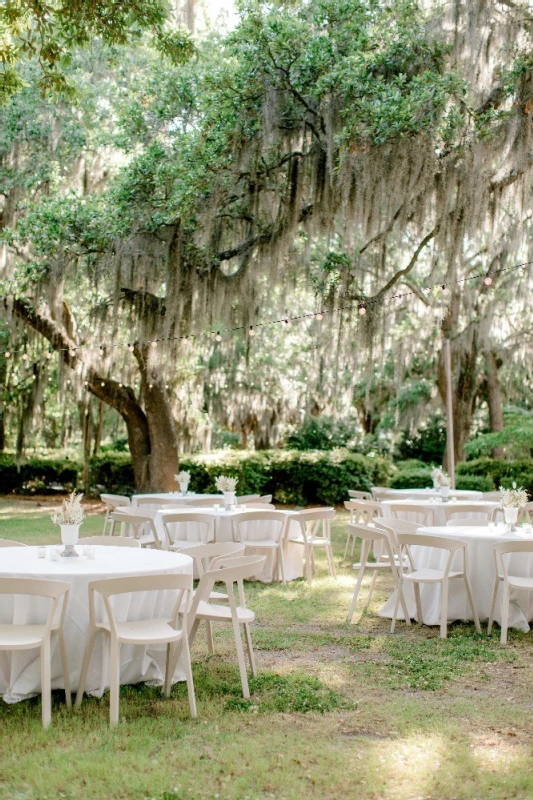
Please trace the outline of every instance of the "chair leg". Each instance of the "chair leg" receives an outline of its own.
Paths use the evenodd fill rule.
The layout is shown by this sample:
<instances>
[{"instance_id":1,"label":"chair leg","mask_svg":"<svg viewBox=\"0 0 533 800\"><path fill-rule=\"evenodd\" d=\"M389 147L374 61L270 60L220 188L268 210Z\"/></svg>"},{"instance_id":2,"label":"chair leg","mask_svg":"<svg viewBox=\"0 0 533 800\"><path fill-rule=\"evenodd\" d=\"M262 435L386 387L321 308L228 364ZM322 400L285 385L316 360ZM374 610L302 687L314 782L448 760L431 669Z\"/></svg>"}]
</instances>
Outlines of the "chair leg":
<instances>
[{"instance_id":1,"label":"chair leg","mask_svg":"<svg viewBox=\"0 0 533 800\"><path fill-rule=\"evenodd\" d=\"M447 625L448 603L448 581L443 579L442 584L441 607L440 636L443 639L447 638Z\"/></svg>"},{"instance_id":2,"label":"chair leg","mask_svg":"<svg viewBox=\"0 0 533 800\"><path fill-rule=\"evenodd\" d=\"M84 658L80 675L77 693L75 703L75 707L79 707L81 704L85 687L86 680L96 633L94 627L89 633L84 655Z\"/></svg>"},{"instance_id":3,"label":"chair leg","mask_svg":"<svg viewBox=\"0 0 533 800\"><path fill-rule=\"evenodd\" d=\"M391 633L394 633L398 612L398 608L401 601L403 609L405 605L405 601L403 596L403 592L402 583L398 581L396 592L396 596L391 624ZM407 620L408 616L404 611Z\"/></svg>"},{"instance_id":4,"label":"chair leg","mask_svg":"<svg viewBox=\"0 0 533 800\"><path fill-rule=\"evenodd\" d=\"M311 570L311 565L309 549L309 545L306 543L304 546L305 570L306 578L307 582L311 583L312 579Z\"/></svg>"},{"instance_id":5,"label":"chair leg","mask_svg":"<svg viewBox=\"0 0 533 800\"><path fill-rule=\"evenodd\" d=\"M501 633L500 641L502 645L507 644L508 624L509 614L510 588L508 583L504 581L503 596L502 598Z\"/></svg>"},{"instance_id":6,"label":"chair leg","mask_svg":"<svg viewBox=\"0 0 533 800\"><path fill-rule=\"evenodd\" d=\"M59 643L62 666L66 704L68 708L72 708L72 702L70 680L67 653L63 631L59 631Z\"/></svg>"},{"instance_id":7,"label":"chair leg","mask_svg":"<svg viewBox=\"0 0 533 800\"><path fill-rule=\"evenodd\" d=\"M366 612L370 604L374 589L377 577L377 570L374 570L369 590L365 604L363 609L363 613Z\"/></svg>"},{"instance_id":8,"label":"chair leg","mask_svg":"<svg viewBox=\"0 0 533 800\"><path fill-rule=\"evenodd\" d=\"M254 654L251 635L250 627L248 623L244 624L245 638L250 666L252 675L255 677L257 673Z\"/></svg>"},{"instance_id":9,"label":"chair leg","mask_svg":"<svg viewBox=\"0 0 533 800\"><path fill-rule=\"evenodd\" d=\"M326 552L328 561L330 576L335 579L337 578L335 565L333 553L331 543L326 546Z\"/></svg>"},{"instance_id":10,"label":"chair leg","mask_svg":"<svg viewBox=\"0 0 533 800\"><path fill-rule=\"evenodd\" d=\"M206 626L207 648L210 655L214 654L214 645L212 631L212 624L210 620L206 620Z\"/></svg>"},{"instance_id":11,"label":"chair leg","mask_svg":"<svg viewBox=\"0 0 533 800\"><path fill-rule=\"evenodd\" d=\"M414 584L414 590L418 622L420 626L424 624L423 620L422 605L421 603L420 588L419 584L416 581Z\"/></svg>"},{"instance_id":12,"label":"chair leg","mask_svg":"<svg viewBox=\"0 0 533 800\"><path fill-rule=\"evenodd\" d=\"M365 571L369 546L368 542L365 540L362 547L359 573L351 603L347 618L347 622L350 624L353 616Z\"/></svg>"},{"instance_id":13,"label":"chair leg","mask_svg":"<svg viewBox=\"0 0 533 800\"><path fill-rule=\"evenodd\" d=\"M474 599L470 581L468 576L465 571L464 577L467 593L469 601L473 614L476 631L481 634L481 628L478 614Z\"/></svg>"},{"instance_id":14,"label":"chair leg","mask_svg":"<svg viewBox=\"0 0 533 800\"><path fill-rule=\"evenodd\" d=\"M119 719L119 702L120 680L120 644L115 636L110 636L110 726L117 726Z\"/></svg>"},{"instance_id":15,"label":"chair leg","mask_svg":"<svg viewBox=\"0 0 533 800\"><path fill-rule=\"evenodd\" d=\"M183 645L182 649L183 655L183 661L186 678L190 712L191 718L197 718L197 711L194 684L191 663L189 645L186 634L183 637ZM169 676L170 682L172 676Z\"/></svg>"},{"instance_id":16,"label":"chair leg","mask_svg":"<svg viewBox=\"0 0 533 800\"><path fill-rule=\"evenodd\" d=\"M44 728L47 729L51 722L51 658L50 637L49 635L44 638L41 647L41 687L42 709L42 723Z\"/></svg>"},{"instance_id":17,"label":"chair leg","mask_svg":"<svg viewBox=\"0 0 533 800\"><path fill-rule=\"evenodd\" d=\"M247 700L250 696L248 681L245 662L239 623L235 618L233 624L235 642L237 653L243 696Z\"/></svg>"},{"instance_id":18,"label":"chair leg","mask_svg":"<svg viewBox=\"0 0 533 800\"><path fill-rule=\"evenodd\" d=\"M348 531L346 542L345 550L344 552L343 559L346 559L347 557L349 546L351 542L354 537L352 535L350 531Z\"/></svg>"},{"instance_id":19,"label":"chair leg","mask_svg":"<svg viewBox=\"0 0 533 800\"><path fill-rule=\"evenodd\" d=\"M495 580L490 610L488 623L487 630L487 635L491 635L494 619L495 608L497 599L498 590L500 582L497 577Z\"/></svg>"},{"instance_id":20,"label":"chair leg","mask_svg":"<svg viewBox=\"0 0 533 800\"><path fill-rule=\"evenodd\" d=\"M284 559L283 548L282 544L278 549L278 560L281 576L282 585L286 586L285 570Z\"/></svg>"},{"instance_id":21,"label":"chair leg","mask_svg":"<svg viewBox=\"0 0 533 800\"><path fill-rule=\"evenodd\" d=\"M315 573L315 562L314 551L314 547L311 546L310 553L311 567L312 575L316 574Z\"/></svg>"},{"instance_id":22,"label":"chair leg","mask_svg":"<svg viewBox=\"0 0 533 800\"><path fill-rule=\"evenodd\" d=\"M170 641L167 645L167 649L165 671L164 687L163 688L165 697L170 697L172 682L171 678L173 673L174 655L174 644Z\"/></svg>"}]
</instances>

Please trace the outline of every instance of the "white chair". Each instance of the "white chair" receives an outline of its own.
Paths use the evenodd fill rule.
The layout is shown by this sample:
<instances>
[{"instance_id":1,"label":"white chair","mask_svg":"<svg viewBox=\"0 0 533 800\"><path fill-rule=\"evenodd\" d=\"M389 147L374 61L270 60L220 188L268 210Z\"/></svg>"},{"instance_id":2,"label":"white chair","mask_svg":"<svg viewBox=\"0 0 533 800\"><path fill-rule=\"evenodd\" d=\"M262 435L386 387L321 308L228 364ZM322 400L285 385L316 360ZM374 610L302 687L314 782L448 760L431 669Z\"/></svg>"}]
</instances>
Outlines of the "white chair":
<instances>
[{"instance_id":1,"label":"white chair","mask_svg":"<svg viewBox=\"0 0 533 800\"><path fill-rule=\"evenodd\" d=\"M274 495L270 494L268 495L260 496L259 500L257 501L259 502L267 504L271 504L273 501L273 496Z\"/></svg>"},{"instance_id":2,"label":"white chair","mask_svg":"<svg viewBox=\"0 0 533 800\"><path fill-rule=\"evenodd\" d=\"M489 505L485 506L479 503L465 504L463 502L459 508L453 503L448 502L442 505L447 523L455 518L462 518L469 517L477 521L477 525L486 525L493 517L493 507Z\"/></svg>"},{"instance_id":3,"label":"white chair","mask_svg":"<svg viewBox=\"0 0 533 800\"><path fill-rule=\"evenodd\" d=\"M517 553L524 554L533 554L533 541L518 541L514 542L504 541L494 545L495 569L495 581L488 624L487 633L491 634L498 590L501 582L503 586L501 624L501 634L500 641L503 646L507 643L509 611L510 595L511 589L533 591L533 577L526 577L510 575L506 556Z\"/></svg>"},{"instance_id":4,"label":"white chair","mask_svg":"<svg viewBox=\"0 0 533 800\"><path fill-rule=\"evenodd\" d=\"M355 499L372 501L373 497L370 492L355 490L348 490L348 494L350 498Z\"/></svg>"},{"instance_id":5,"label":"white chair","mask_svg":"<svg viewBox=\"0 0 533 800\"><path fill-rule=\"evenodd\" d=\"M500 502L501 498L501 493L498 491L491 491L487 492L483 492L483 500L491 502Z\"/></svg>"},{"instance_id":6,"label":"white chair","mask_svg":"<svg viewBox=\"0 0 533 800\"><path fill-rule=\"evenodd\" d=\"M376 487L371 487L371 491L372 497L375 501L380 501L386 499L396 499L401 498L397 491L391 489L386 487L374 486Z\"/></svg>"},{"instance_id":7,"label":"white chair","mask_svg":"<svg viewBox=\"0 0 533 800\"><path fill-rule=\"evenodd\" d=\"M100 495L100 499L105 505L105 517L103 531L103 535L108 535L108 525L111 526L110 517L111 513L120 507L127 507L131 505L131 501L129 497L121 495L104 493Z\"/></svg>"},{"instance_id":8,"label":"white chair","mask_svg":"<svg viewBox=\"0 0 533 800\"><path fill-rule=\"evenodd\" d=\"M178 513L164 512L162 515L163 526L165 533L167 544L169 550L182 550L200 543L207 543L213 541L215 537L215 531L216 515L201 512L187 511ZM189 530L181 528L180 538L174 533L171 526L177 523L184 526L192 524L196 527L193 534Z\"/></svg>"},{"instance_id":9,"label":"white chair","mask_svg":"<svg viewBox=\"0 0 533 800\"><path fill-rule=\"evenodd\" d=\"M247 509L253 509L272 510L276 510L276 506L272 503L258 501L256 502L247 503L246 506Z\"/></svg>"},{"instance_id":10,"label":"white chair","mask_svg":"<svg viewBox=\"0 0 533 800\"><path fill-rule=\"evenodd\" d=\"M406 515L416 518L409 520L417 523L420 526L432 526L434 523L434 509L430 506L425 506L417 503L393 502L389 502L388 505L392 516L401 519L407 519Z\"/></svg>"},{"instance_id":11,"label":"white chair","mask_svg":"<svg viewBox=\"0 0 533 800\"><path fill-rule=\"evenodd\" d=\"M379 528L356 524L348 526L353 529L353 539L360 538L362 541L361 558L359 563L353 565L354 569L358 569L359 573L346 622L351 622L366 569L373 573L368 596L362 614L366 611L371 601L378 571L389 570L392 574L395 585L398 585L398 572L400 568L398 564L398 557L395 551L394 544L388 532ZM379 559L373 562L368 560L371 549L376 549L386 554L386 559ZM402 595L401 601L407 625L411 625L405 601Z\"/></svg>"},{"instance_id":12,"label":"white chair","mask_svg":"<svg viewBox=\"0 0 533 800\"><path fill-rule=\"evenodd\" d=\"M479 619L467 570L466 542L446 537L417 534L401 534L397 537L401 553L404 547L408 557L412 572L405 574L400 570L398 574L398 586L391 628L391 632L394 632L399 603L404 601L403 586L404 582L413 583L417 610L418 624L423 625L423 617L419 583L441 583L441 588L440 634L441 638L447 638L447 623L449 582L461 578L465 583L468 599L472 610L477 633L481 632ZM427 568L417 569L410 549L411 545L426 547L448 551L446 563L443 569ZM462 553L462 569L451 571L451 564L456 553Z\"/></svg>"},{"instance_id":13,"label":"white chair","mask_svg":"<svg viewBox=\"0 0 533 800\"><path fill-rule=\"evenodd\" d=\"M220 497L212 498L198 498L190 501L186 504L190 507L203 507L207 506L212 508L216 504L220 505L224 505L224 496L220 494Z\"/></svg>"},{"instance_id":14,"label":"white chair","mask_svg":"<svg viewBox=\"0 0 533 800\"><path fill-rule=\"evenodd\" d=\"M83 537L78 540L78 545L88 545L137 548L141 547L141 542L137 539L124 536L109 536L103 535L99 536L95 536Z\"/></svg>"},{"instance_id":15,"label":"white chair","mask_svg":"<svg viewBox=\"0 0 533 800\"><path fill-rule=\"evenodd\" d=\"M447 527L478 527L486 525L486 521L469 517L454 517L446 522Z\"/></svg>"},{"instance_id":16,"label":"white chair","mask_svg":"<svg viewBox=\"0 0 533 800\"><path fill-rule=\"evenodd\" d=\"M525 522L531 524L532 520L533 510L533 502L527 502L526 505L519 509L518 520L520 522ZM503 510L499 509L495 511L499 511L503 517Z\"/></svg>"},{"instance_id":17,"label":"white chair","mask_svg":"<svg viewBox=\"0 0 533 800\"><path fill-rule=\"evenodd\" d=\"M330 575L336 579L336 573L331 540L331 521L335 516L335 510L330 508L319 508L306 511L300 511L290 517L290 521L296 521L300 527L300 534L296 536L290 536L289 540L304 547L305 571L307 581L311 582L314 565L314 548L324 548L326 553Z\"/></svg>"},{"instance_id":18,"label":"white chair","mask_svg":"<svg viewBox=\"0 0 533 800\"><path fill-rule=\"evenodd\" d=\"M420 527L418 523L394 517L375 516L373 520L374 524L382 528L386 528L393 531L396 536L400 533L410 533L415 534Z\"/></svg>"},{"instance_id":19,"label":"white chair","mask_svg":"<svg viewBox=\"0 0 533 800\"><path fill-rule=\"evenodd\" d=\"M246 504L250 502L260 502L262 497L258 494L248 494L250 495L236 496L236 505Z\"/></svg>"},{"instance_id":20,"label":"white chair","mask_svg":"<svg viewBox=\"0 0 533 800\"><path fill-rule=\"evenodd\" d=\"M82 700L95 637L98 632L104 633L109 639L110 681L110 726L118 725L119 717L120 656L120 644L145 645L167 644L167 652L164 691L165 697L170 695L175 665L173 650L179 644L179 653L183 655L183 662L186 676L191 717L196 717L196 705L188 641L188 612L193 582L192 574L164 574L160 575L143 575L104 579L89 582L89 630L76 700L76 707L80 706ZM171 619L144 619L120 622L115 619L111 598L121 594L154 591L173 591L177 597ZM97 621L95 602L96 592L103 597L106 616L102 622ZM179 617L182 623L178 626Z\"/></svg>"},{"instance_id":21,"label":"white chair","mask_svg":"<svg viewBox=\"0 0 533 800\"><path fill-rule=\"evenodd\" d=\"M213 569L209 569L202 575L194 596L189 615L189 645L192 646L199 626L202 621L232 623L244 698L250 698L249 688L240 631L240 626L244 628L248 654L252 675L257 675L250 631L250 625L255 619L255 613L246 607L243 580L251 577L261 571L266 560L266 556L240 556L242 557L218 559ZM228 600L228 605L221 605L211 602L211 595L215 582L225 583ZM239 604L235 603L234 588L237 583Z\"/></svg>"},{"instance_id":22,"label":"white chair","mask_svg":"<svg viewBox=\"0 0 533 800\"><path fill-rule=\"evenodd\" d=\"M64 623L70 587L67 582L43 579L0 577L0 595L20 595L47 598L51 600L46 622L41 624L0 624L0 651L17 651L39 649L41 662L42 723L44 728L48 728L51 722L51 635L58 635L67 708L71 708L71 696L67 654L64 637ZM62 603L59 621L55 621L60 599Z\"/></svg>"},{"instance_id":23,"label":"white chair","mask_svg":"<svg viewBox=\"0 0 533 800\"><path fill-rule=\"evenodd\" d=\"M367 525L371 524L375 516L381 514L381 508L380 504L371 500L350 500L344 502L344 506L350 513L350 525L358 524ZM345 549L343 558L346 559L351 541L351 556L354 556L355 544L356 540L352 535L353 530L349 525L348 529Z\"/></svg>"},{"instance_id":24,"label":"white chair","mask_svg":"<svg viewBox=\"0 0 533 800\"><path fill-rule=\"evenodd\" d=\"M155 527L154 521L152 517L149 513L141 513L120 512L118 511L111 514L112 526L110 535L114 536L114 527L117 522L127 526L131 526L130 530L133 530L133 538L137 539L143 547L153 547L156 549L161 549L161 543Z\"/></svg>"},{"instance_id":25,"label":"white chair","mask_svg":"<svg viewBox=\"0 0 533 800\"><path fill-rule=\"evenodd\" d=\"M268 509L259 511L246 511L233 518L233 531L234 541L243 543L246 548L264 550L274 553L273 576L277 573L283 584L286 585L283 547L285 542L288 516L282 512ZM249 538L249 526L256 522L261 532L261 538Z\"/></svg>"},{"instance_id":26,"label":"white chair","mask_svg":"<svg viewBox=\"0 0 533 800\"><path fill-rule=\"evenodd\" d=\"M178 496L175 498L162 497L157 495L143 497L138 499L135 506L132 506L133 509L137 508L142 509L160 510L163 508L178 508L185 507L189 504L185 502Z\"/></svg>"},{"instance_id":27,"label":"white chair","mask_svg":"<svg viewBox=\"0 0 533 800\"><path fill-rule=\"evenodd\" d=\"M23 543L17 542L12 540L4 539L0 538L0 547L24 547L29 546Z\"/></svg>"}]
</instances>

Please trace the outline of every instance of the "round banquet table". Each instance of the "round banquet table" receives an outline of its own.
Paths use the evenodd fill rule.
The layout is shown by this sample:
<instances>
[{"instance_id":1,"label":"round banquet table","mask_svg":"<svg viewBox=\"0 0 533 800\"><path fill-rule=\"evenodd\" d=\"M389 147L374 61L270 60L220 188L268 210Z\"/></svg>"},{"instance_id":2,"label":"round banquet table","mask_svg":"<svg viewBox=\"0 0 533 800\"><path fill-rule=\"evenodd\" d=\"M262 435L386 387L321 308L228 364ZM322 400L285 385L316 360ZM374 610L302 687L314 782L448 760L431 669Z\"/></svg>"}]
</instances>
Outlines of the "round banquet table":
<instances>
[{"instance_id":1,"label":"round banquet table","mask_svg":"<svg viewBox=\"0 0 533 800\"><path fill-rule=\"evenodd\" d=\"M418 533L459 539L466 542L467 570L472 586L473 594L480 620L488 620L495 577L494 544L504 541L532 541L533 533L507 532L506 525L498 525L493 528L487 526L473 527L421 527ZM533 618L533 592L511 590L511 599L509 611L509 626L524 631L529 631L529 623ZM458 579L450 582L448 620L472 620L473 616L468 602L464 581ZM421 601L425 625L439 625L441 588L439 584L420 584ZM410 546L416 568L444 569L448 556L448 551L425 547ZM508 560L510 574L526 577L533 577L533 553L512 553ZM404 583L404 593L410 617L416 619L416 608L413 585ZM395 591L379 612L379 616L392 618L396 593ZM496 601L495 619L499 624L501 620L501 586ZM451 570L462 569L462 555L457 552L452 562ZM398 619L404 618L400 607Z\"/></svg>"},{"instance_id":2,"label":"round banquet table","mask_svg":"<svg viewBox=\"0 0 533 800\"><path fill-rule=\"evenodd\" d=\"M408 489L391 489L387 488L387 495L398 495L398 500L405 499L421 499L433 497L440 499L442 494L439 491L432 488ZM481 491L471 490L455 490L450 490L450 494L462 500L483 500L483 494Z\"/></svg>"},{"instance_id":3,"label":"round banquet table","mask_svg":"<svg viewBox=\"0 0 533 800\"><path fill-rule=\"evenodd\" d=\"M426 520L423 515L411 510L404 512L400 510L402 505L419 507L423 512L427 509L432 510L432 523L436 526L445 526L447 522L446 513L459 517L471 518L476 516L476 512L468 511L461 514L461 509L466 507L479 506L480 512L487 508L492 510L500 508L500 503L495 501L483 501L459 499L444 502L439 498L432 499L428 498L408 499L389 499L380 501L384 517L392 517L391 504L400 507L395 510L395 517L423 524ZM484 523L485 517L480 517L480 524Z\"/></svg>"},{"instance_id":4,"label":"round banquet table","mask_svg":"<svg viewBox=\"0 0 533 800\"><path fill-rule=\"evenodd\" d=\"M248 509L244 506L238 506L229 511L221 505L217 508L205 506L190 508L169 508L168 506L158 509L142 507L142 513L151 516L154 522L154 526L162 547L166 549L168 545L163 524L164 515L196 513L216 516L215 529L215 542L235 542L234 535L233 522L239 514L249 510L260 511L260 508ZM283 510L287 518L287 528L283 547L285 578L289 581L303 577L303 561L304 547L289 540L288 535L299 535L300 529L296 521L290 519L298 512ZM168 525L173 537L193 544L200 541L202 526L193 522L183 523L175 522ZM247 544L247 555L266 555L265 565L261 573L251 578L264 582L272 582L274 574L275 553L262 550L255 550ZM269 522L257 520L248 524L246 534L247 539L269 539ZM132 507L120 507L120 512L135 514L139 510Z\"/></svg>"},{"instance_id":5,"label":"round banquet table","mask_svg":"<svg viewBox=\"0 0 533 800\"><path fill-rule=\"evenodd\" d=\"M177 506L194 502L192 501L210 499L214 503L219 502L223 502L224 498L223 494L204 494L189 492L185 495L177 491L175 492L149 493L132 495L131 502L133 508L145 508L147 507L158 508L158 500L171 501L176 501ZM138 502L144 499L153 499L153 503L146 504Z\"/></svg>"},{"instance_id":6,"label":"round banquet table","mask_svg":"<svg viewBox=\"0 0 533 800\"><path fill-rule=\"evenodd\" d=\"M89 623L88 600L88 583L92 580L133 575L152 575L174 573L192 573L193 562L189 556L150 549L97 546L95 559L91 560L83 556L53 561L49 558L49 547L45 559L38 559L37 547L17 547L1 548L0 577L31 577L67 581L70 587L65 623L65 637L68 656L70 681L72 692L77 690L87 637ZM39 650L14 652L0 651L0 692L6 702L13 703L41 693ZM120 684L144 682L162 684L164 677L166 650L164 645L139 646L135 645L122 645L120 651ZM112 599L114 613L119 621L171 617L176 599L175 593L170 591L153 591L119 595ZM45 621L49 606L46 598L3 595L0 607L0 622L11 624L37 624ZM107 646L103 634L97 634L86 685L88 693L101 696L109 685ZM63 688L63 684L58 637L52 638L52 689ZM101 598L97 602L96 611L100 619L105 619ZM174 676L174 681L183 679L179 665Z\"/></svg>"}]
</instances>

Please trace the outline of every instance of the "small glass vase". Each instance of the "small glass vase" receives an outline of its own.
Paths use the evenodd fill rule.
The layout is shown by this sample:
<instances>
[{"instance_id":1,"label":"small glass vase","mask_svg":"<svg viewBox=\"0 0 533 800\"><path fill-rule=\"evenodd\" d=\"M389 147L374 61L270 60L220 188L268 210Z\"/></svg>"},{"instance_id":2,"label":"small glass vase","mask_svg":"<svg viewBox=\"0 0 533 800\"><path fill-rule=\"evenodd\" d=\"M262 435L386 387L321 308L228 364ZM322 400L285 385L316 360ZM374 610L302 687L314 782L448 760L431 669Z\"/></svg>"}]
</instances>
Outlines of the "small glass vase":
<instances>
[{"instance_id":1,"label":"small glass vase","mask_svg":"<svg viewBox=\"0 0 533 800\"><path fill-rule=\"evenodd\" d=\"M516 507L504 507L503 510L505 523L511 526L511 531L516 531L516 521L517 523L519 509Z\"/></svg>"},{"instance_id":2,"label":"small glass vase","mask_svg":"<svg viewBox=\"0 0 533 800\"><path fill-rule=\"evenodd\" d=\"M186 495L188 490L188 482L180 482L179 484L180 492L182 495Z\"/></svg>"},{"instance_id":3,"label":"small glass vase","mask_svg":"<svg viewBox=\"0 0 533 800\"><path fill-rule=\"evenodd\" d=\"M443 502L448 502L448 498L450 491L450 486L441 486L440 488L440 492L442 499Z\"/></svg>"},{"instance_id":4,"label":"small glass vase","mask_svg":"<svg viewBox=\"0 0 533 800\"><path fill-rule=\"evenodd\" d=\"M65 548L60 554L62 558L73 557L78 557L78 553L76 552L75 547L79 537L79 532L80 524L60 524L62 542L65 546Z\"/></svg>"}]
</instances>

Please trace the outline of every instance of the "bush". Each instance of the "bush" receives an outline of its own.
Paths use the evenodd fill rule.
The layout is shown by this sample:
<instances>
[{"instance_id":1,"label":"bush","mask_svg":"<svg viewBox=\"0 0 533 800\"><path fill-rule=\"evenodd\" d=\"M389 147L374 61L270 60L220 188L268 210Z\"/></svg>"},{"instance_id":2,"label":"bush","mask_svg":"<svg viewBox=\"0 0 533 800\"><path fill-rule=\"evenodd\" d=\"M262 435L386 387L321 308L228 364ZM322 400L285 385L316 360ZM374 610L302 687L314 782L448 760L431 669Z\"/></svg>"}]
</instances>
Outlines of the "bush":
<instances>
[{"instance_id":1,"label":"bush","mask_svg":"<svg viewBox=\"0 0 533 800\"><path fill-rule=\"evenodd\" d=\"M398 489L424 488L433 486L433 480L431 474L431 470L428 468L422 469L418 468L404 469L400 468L391 480L390 484L391 488Z\"/></svg>"},{"instance_id":2,"label":"bush","mask_svg":"<svg viewBox=\"0 0 533 800\"><path fill-rule=\"evenodd\" d=\"M91 487L101 487L110 492L128 495L135 493L135 485L133 468L130 454L116 451L103 453L91 457L89 468L89 482Z\"/></svg>"},{"instance_id":3,"label":"bush","mask_svg":"<svg viewBox=\"0 0 533 800\"><path fill-rule=\"evenodd\" d=\"M424 463L441 464L446 444L446 429L445 422L441 416L435 416L430 419L425 427L420 428L412 437L405 431L396 448L396 454L398 458L403 460L414 459L418 459Z\"/></svg>"},{"instance_id":4,"label":"bush","mask_svg":"<svg viewBox=\"0 0 533 800\"><path fill-rule=\"evenodd\" d=\"M460 490L465 490L487 492L495 490L494 482L491 478L482 476L468 475L456 474L456 488Z\"/></svg>"},{"instance_id":5,"label":"bush","mask_svg":"<svg viewBox=\"0 0 533 800\"><path fill-rule=\"evenodd\" d=\"M290 450L308 451L313 450L329 451L336 448L353 447L360 438L355 425L337 421L330 417L311 417L307 419L294 431L286 439L286 448Z\"/></svg>"},{"instance_id":6,"label":"bush","mask_svg":"<svg viewBox=\"0 0 533 800\"><path fill-rule=\"evenodd\" d=\"M533 494L533 459L523 459L512 461L507 461L485 458L481 458L459 464L457 468L457 474L461 476L478 476L489 478L493 483L492 489L497 488L501 485L508 488L515 482L526 489L531 497Z\"/></svg>"},{"instance_id":7,"label":"bush","mask_svg":"<svg viewBox=\"0 0 533 800\"><path fill-rule=\"evenodd\" d=\"M33 457L17 465L14 454L0 453L0 492L7 494L13 492L21 494L48 493L63 489L71 492L76 486L78 475L82 469L81 464L62 456L45 458Z\"/></svg>"}]
</instances>

